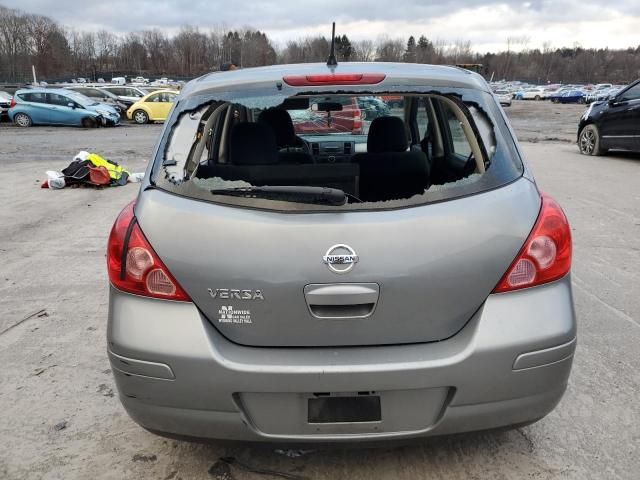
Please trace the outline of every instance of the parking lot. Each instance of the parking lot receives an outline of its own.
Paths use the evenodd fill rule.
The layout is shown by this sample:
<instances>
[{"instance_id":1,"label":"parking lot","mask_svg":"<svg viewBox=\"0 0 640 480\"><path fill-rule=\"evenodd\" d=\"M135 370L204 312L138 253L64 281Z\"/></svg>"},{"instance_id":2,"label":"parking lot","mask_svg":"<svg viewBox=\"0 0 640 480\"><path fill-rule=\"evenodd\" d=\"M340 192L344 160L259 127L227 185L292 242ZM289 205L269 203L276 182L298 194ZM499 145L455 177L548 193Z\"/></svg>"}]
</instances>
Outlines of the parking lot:
<instances>
[{"instance_id":1,"label":"parking lot","mask_svg":"<svg viewBox=\"0 0 640 480\"><path fill-rule=\"evenodd\" d=\"M0 479L190 479L225 478L207 472L220 457L234 457L233 479L275 478L263 472L288 473L290 478L327 479L556 479L638 479L640 472L640 304L640 155L615 154L605 157L582 157L575 144L575 128L584 106L516 101L507 111L540 187L560 201L570 220L574 238L573 285L579 324L579 343L568 391L556 410L537 424L506 432L486 432L390 445L335 447L288 446L289 450L273 446L219 442L202 445L160 438L141 429L128 418L118 400L106 353L107 279L105 264L105 242L116 214L137 194L137 184L105 189L66 189L59 191L39 189L46 171L63 169L79 150L93 151L121 163L132 172L144 171L162 126L125 125L111 129L33 127L26 130L0 123L0 265L0 365Z\"/></svg>"}]
</instances>

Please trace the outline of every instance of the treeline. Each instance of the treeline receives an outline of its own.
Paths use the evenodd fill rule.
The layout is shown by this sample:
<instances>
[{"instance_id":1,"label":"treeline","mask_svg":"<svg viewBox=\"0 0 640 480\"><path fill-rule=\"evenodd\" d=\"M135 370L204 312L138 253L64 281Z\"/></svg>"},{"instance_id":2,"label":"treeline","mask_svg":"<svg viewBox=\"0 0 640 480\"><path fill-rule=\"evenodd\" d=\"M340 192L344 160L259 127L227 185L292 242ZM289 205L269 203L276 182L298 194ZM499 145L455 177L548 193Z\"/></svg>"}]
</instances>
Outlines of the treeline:
<instances>
[{"instance_id":1,"label":"treeline","mask_svg":"<svg viewBox=\"0 0 640 480\"><path fill-rule=\"evenodd\" d=\"M203 31L195 27L185 26L173 37L157 29L118 35L108 31L84 31L65 27L45 16L29 14L0 6L0 82L25 82L31 80L31 65L35 66L39 80L53 81L82 77L91 79L121 74L189 78L217 70L223 62L234 62L243 68L281 63L293 63L325 61L329 54L330 42L326 37L320 36L292 40L281 46L275 46L264 32L252 29L230 30L219 28ZM523 39L508 39L506 51L481 54L474 51L470 42L460 41L450 44L440 41L433 41L424 35L406 40L383 37L373 40L352 41L344 35L336 37L336 53L339 61L380 61L446 64L483 64L486 78L527 81L534 83L592 83L603 82L626 83L640 76L640 47L623 50L568 48L529 49Z\"/></svg>"}]
</instances>

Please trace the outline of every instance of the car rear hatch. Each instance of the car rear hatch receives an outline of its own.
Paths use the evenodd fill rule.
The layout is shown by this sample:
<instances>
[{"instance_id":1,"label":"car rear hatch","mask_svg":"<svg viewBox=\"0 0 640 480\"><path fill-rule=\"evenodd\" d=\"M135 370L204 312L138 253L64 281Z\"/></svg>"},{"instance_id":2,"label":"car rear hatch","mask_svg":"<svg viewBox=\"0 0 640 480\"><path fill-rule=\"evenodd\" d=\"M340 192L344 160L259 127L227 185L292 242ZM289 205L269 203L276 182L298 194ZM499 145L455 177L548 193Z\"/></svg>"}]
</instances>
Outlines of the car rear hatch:
<instances>
[{"instance_id":1,"label":"car rear hatch","mask_svg":"<svg viewBox=\"0 0 640 480\"><path fill-rule=\"evenodd\" d=\"M404 209L354 212L306 213L282 213L202 202L153 189L143 192L135 208L141 229L159 256L205 317L227 338L240 344L258 346L346 346L395 344L439 341L455 335L482 305L518 253L534 224L540 208L540 199L535 185L524 177L505 186L476 195Z\"/></svg>"}]
</instances>

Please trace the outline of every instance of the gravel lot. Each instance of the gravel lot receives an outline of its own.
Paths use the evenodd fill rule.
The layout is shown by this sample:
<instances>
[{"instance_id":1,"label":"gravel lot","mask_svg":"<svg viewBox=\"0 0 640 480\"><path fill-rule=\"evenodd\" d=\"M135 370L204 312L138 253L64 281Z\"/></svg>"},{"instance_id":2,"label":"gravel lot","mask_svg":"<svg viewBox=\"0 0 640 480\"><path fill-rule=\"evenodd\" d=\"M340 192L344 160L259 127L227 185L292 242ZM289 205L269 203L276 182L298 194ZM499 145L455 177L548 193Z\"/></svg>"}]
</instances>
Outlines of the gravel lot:
<instances>
[{"instance_id":1,"label":"gravel lot","mask_svg":"<svg viewBox=\"0 0 640 480\"><path fill-rule=\"evenodd\" d=\"M231 456L252 467L291 473L310 479L552 479L638 479L640 474L640 350L640 156L626 155L592 158L579 155L574 144L575 126L583 107L516 101L508 111L540 186L562 203L572 224L575 245L573 279L580 331L578 349L568 392L556 410L541 422L512 432L489 432L373 448L321 448L294 459L277 452L274 447L220 442L205 446L159 438L139 428L126 416L117 398L106 353L107 282L104 255L106 239L117 212L137 194L136 184L105 190L73 189L54 191L39 189L45 170L64 168L78 150L89 149L119 161L134 172L144 170L161 126L125 126L115 129L34 128L23 130L0 124L0 266L0 365L0 479L209 479L208 468L221 456ZM274 478L233 467L235 479Z\"/></svg>"}]
</instances>

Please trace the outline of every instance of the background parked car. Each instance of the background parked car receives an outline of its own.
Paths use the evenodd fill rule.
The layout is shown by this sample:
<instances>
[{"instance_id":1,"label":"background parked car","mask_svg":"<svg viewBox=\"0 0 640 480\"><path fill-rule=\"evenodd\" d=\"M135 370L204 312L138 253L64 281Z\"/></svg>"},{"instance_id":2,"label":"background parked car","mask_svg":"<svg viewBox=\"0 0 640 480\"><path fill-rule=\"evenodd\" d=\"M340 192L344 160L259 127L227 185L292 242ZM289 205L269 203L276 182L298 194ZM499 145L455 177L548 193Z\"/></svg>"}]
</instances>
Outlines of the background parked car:
<instances>
[{"instance_id":1,"label":"background parked car","mask_svg":"<svg viewBox=\"0 0 640 480\"><path fill-rule=\"evenodd\" d=\"M8 111L10 107L12 98L12 96L6 92L2 91L0 91L0 120L8 115Z\"/></svg>"},{"instance_id":2,"label":"background parked car","mask_svg":"<svg viewBox=\"0 0 640 480\"><path fill-rule=\"evenodd\" d=\"M14 96L9 113L9 118L19 126L24 127L35 125L66 125L81 126L88 128L100 125L117 125L120 120L120 116L112 106L106 104L95 102L91 99L79 93L66 89L53 89L36 88L30 89L18 90Z\"/></svg>"},{"instance_id":3,"label":"background parked car","mask_svg":"<svg viewBox=\"0 0 640 480\"><path fill-rule=\"evenodd\" d=\"M559 98L559 103L565 104L570 103L586 103L586 95L584 91L578 90L571 90L562 94Z\"/></svg>"},{"instance_id":4,"label":"background parked car","mask_svg":"<svg viewBox=\"0 0 640 480\"><path fill-rule=\"evenodd\" d=\"M356 135L363 134L363 114L359 107L356 99L352 97L314 97L310 99L309 109L303 110L288 110L292 118L296 134L306 134L310 135L332 133L350 133ZM340 107L339 109L330 111L323 106L332 104L334 108Z\"/></svg>"},{"instance_id":5,"label":"background parked car","mask_svg":"<svg viewBox=\"0 0 640 480\"><path fill-rule=\"evenodd\" d=\"M151 121L165 121L174 103L175 99L179 92L168 90L154 92L145 96L131 106L127 111L127 118L134 121L139 124L145 124Z\"/></svg>"},{"instance_id":6,"label":"background parked car","mask_svg":"<svg viewBox=\"0 0 640 480\"><path fill-rule=\"evenodd\" d=\"M499 103L503 106L511 106L512 102L512 95L509 91L503 90L499 90L495 92L494 93L494 94Z\"/></svg>"},{"instance_id":7,"label":"background parked car","mask_svg":"<svg viewBox=\"0 0 640 480\"><path fill-rule=\"evenodd\" d=\"M548 92L547 97L547 99L554 103L560 103L560 98L566 93L572 90L572 88L567 86L564 86L552 91Z\"/></svg>"},{"instance_id":8,"label":"background parked car","mask_svg":"<svg viewBox=\"0 0 640 480\"><path fill-rule=\"evenodd\" d=\"M581 117L578 130L578 145L581 153L588 155L603 155L610 149L620 149L640 152L640 79L623 89L612 98L592 103Z\"/></svg>"},{"instance_id":9,"label":"background parked car","mask_svg":"<svg viewBox=\"0 0 640 480\"><path fill-rule=\"evenodd\" d=\"M388 107L394 108L398 108L402 107L404 103L404 99L402 96L396 95L384 95L380 97L380 98L390 106Z\"/></svg>"},{"instance_id":10,"label":"background parked car","mask_svg":"<svg viewBox=\"0 0 640 480\"><path fill-rule=\"evenodd\" d=\"M107 85L100 88L105 90L117 96L120 101L127 103L129 107L153 91L158 91L154 89L150 91L146 91L140 88L132 86L118 85Z\"/></svg>"},{"instance_id":11,"label":"background parked car","mask_svg":"<svg viewBox=\"0 0 640 480\"><path fill-rule=\"evenodd\" d=\"M65 87L65 88L79 93L99 103L108 104L115 108L119 115L123 115L133 102L126 102L122 101L115 95L109 91L99 88L87 86L75 86L71 87Z\"/></svg>"},{"instance_id":12,"label":"background parked car","mask_svg":"<svg viewBox=\"0 0 640 480\"><path fill-rule=\"evenodd\" d=\"M612 87L610 88L603 88L595 90L587 94L585 98L586 103L590 103L596 101L607 100L615 95L620 89Z\"/></svg>"},{"instance_id":13,"label":"background parked car","mask_svg":"<svg viewBox=\"0 0 640 480\"><path fill-rule=\"evenodd\" d=\"M364 120L372 120L381 116L387 116L391 114L391 110L387 103L377 97L358 97L357 101Z\"/></svg>"},{"instance_id":14,"label":"background parked car","mask_svg":"<svg viewBox=\"0 0 640 480\"><path fill-rule=\"evenodd\" d=\"M521 99L526 100L542 100L547 97L547 93L544 88L540 87L533 88L527 89L522 92Z\"/></svg>"}]
</instances>

